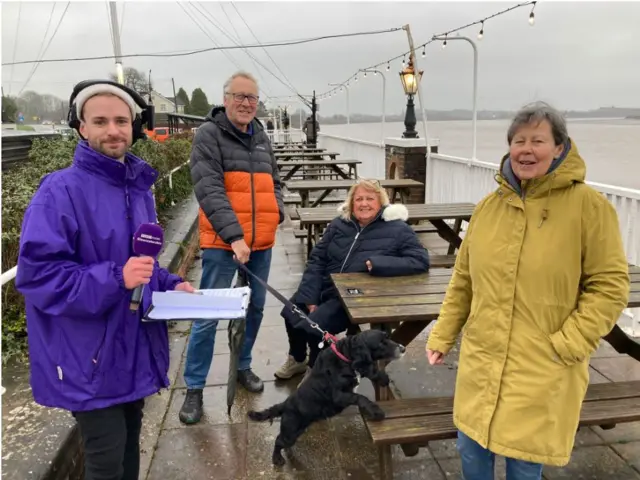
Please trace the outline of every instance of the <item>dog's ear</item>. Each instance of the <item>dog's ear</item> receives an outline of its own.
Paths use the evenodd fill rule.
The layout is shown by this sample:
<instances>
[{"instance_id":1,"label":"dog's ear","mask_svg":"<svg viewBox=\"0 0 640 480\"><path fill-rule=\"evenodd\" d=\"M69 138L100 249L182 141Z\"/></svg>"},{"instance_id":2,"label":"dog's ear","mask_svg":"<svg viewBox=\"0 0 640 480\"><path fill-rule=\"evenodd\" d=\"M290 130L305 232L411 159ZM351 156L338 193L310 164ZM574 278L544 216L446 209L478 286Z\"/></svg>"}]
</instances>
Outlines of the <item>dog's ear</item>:
<instances>
[{"instance_id":1,"label":"dog's ear","mask_svg":"<svg viewBox=\"0 0 640 480\"><path fill-rule=\"evenodd\" d=\"M350 352L354 370L361 374L359 375L365 376L370 373L370 370L373 362L369 348L363 336L359 335L356 335L351 338Z\"/></svg>"}]
</instances>

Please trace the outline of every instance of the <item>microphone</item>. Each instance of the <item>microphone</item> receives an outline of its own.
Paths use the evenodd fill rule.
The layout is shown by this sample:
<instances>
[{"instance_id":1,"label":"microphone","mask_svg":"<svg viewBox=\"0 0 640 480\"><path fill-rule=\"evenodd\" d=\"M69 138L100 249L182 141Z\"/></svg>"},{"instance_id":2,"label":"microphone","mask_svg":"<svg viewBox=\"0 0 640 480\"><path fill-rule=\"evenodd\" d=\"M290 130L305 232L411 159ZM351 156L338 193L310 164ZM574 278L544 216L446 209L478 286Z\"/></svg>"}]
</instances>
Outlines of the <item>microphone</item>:
<instances>
[{"instance_id":1,"label":"microphone","mask_svg":"<svg viewBox=\"0 0 640 480\"><path fill-rule=\"evenodd\" d=\"M162 248L164 236L162 227L156 224L150 223L146 223L139 226L133 238L133 249L134 253L140 256L149 256L155 258L160 252ZM130 304L130 311L135 312L139 309L144 285L139 285L134 289Z\"/></svg>"}]
</instances>

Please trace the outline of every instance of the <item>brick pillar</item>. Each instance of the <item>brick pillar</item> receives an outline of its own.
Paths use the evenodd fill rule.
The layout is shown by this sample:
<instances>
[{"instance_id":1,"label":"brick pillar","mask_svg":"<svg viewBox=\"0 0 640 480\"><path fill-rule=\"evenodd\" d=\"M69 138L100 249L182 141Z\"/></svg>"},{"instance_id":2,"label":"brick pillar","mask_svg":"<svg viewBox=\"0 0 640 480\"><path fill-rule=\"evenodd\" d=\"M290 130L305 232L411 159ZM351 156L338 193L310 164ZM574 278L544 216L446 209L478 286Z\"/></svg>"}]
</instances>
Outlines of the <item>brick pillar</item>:
<instances>
[{"instance_id":1,"label":"brick pillar","mask_svg":"<svg viewBox=\"0 0 640 480\"><path fill-rule=\"evenodd\" d=\"M385 179L412 179L424 183L426 182L426 147L421 139L401 139L392 138L386 139L385 146ZM424 203L425 195L425 190L423 186L422 188L412 188L408 203ZM431 153L437 153L437 146L431 146Z\"/></svg>"}]
</instances>

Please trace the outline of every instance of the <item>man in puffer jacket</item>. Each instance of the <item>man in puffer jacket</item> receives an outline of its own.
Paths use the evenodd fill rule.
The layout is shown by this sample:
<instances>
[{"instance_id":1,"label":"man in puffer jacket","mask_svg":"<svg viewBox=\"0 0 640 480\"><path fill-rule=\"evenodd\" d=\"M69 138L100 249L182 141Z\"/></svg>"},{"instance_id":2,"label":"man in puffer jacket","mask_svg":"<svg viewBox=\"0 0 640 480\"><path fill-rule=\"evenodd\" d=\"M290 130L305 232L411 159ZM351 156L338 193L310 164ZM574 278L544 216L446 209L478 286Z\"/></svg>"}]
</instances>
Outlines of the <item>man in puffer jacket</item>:
<instances>
[{"instance_id":1,"label":"man in puffer jacket","mask_svg":"<svg viewBox=\"0 0 640 480\"><path fill-rule=\"evenodd\" d=\"M400 204L390 205L388 196L377 180L360 179L349 191L346 203L338 208L339 216L333 220L325 231L321 240L313 249L301 282L292 301L323 329L334 335L344 331L351 325L348 315L344 309L330 277L334 273L346 273L367 272L375 276L401 276L427 272L429 268L429 258L427 250L423 247L414 231L406 222L408 215L407 207ZM287 360L275 373L276 378L287 379L311 369L319 352L318 344L321 339L320 334L286 307L280 313L285 319L290 348ZM307 360L307 344L310 352Z\"/></svg>"},{"instance_id":2,"label":"man in puffer jacket","mask_svg":"<svg viewBox=\"0 0 640 480\"><path fill-rule=\"evenodd\" d=\"M203 272L200 288L229 288L237 269L234 256L258 277L267 283L277 226L284 220L284 208L277 164L268 137L261 124L255 117L259 100L257 83L252 75L239 71L224 84L224 107L214 108L203 125L199 127L193 142L191 157L191 172L195 193L200 205L199 217L200 245L203 251ZM202 415L203 391L212 361L217 324L216 320L198 320L193 323L187 351L184 373L187 392L179 417L182 422L189 424L197 423ZM263 382L251 370L251 353L262 320L266 294L264 287L250 278L251 298L247 314L246 338L239 359L238 382L251 393L263 391Z\"/></svg>"}]
</instances>

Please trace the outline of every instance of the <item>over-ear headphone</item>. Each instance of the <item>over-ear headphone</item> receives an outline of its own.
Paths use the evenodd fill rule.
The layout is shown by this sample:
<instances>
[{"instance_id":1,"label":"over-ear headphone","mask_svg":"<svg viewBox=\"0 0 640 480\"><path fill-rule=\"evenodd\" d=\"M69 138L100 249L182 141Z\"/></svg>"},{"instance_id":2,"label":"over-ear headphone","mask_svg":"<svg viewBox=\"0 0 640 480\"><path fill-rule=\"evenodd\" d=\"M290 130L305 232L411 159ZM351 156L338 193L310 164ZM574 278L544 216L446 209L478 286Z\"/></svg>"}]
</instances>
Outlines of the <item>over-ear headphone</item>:
<instances>
[{"instance_id":1,"label":"over-ear headphone","mask_svg":"<svg viewBox=\"0 0 640 480\"><path fill-rule=\"evenodd\" d=\"M67 118L68 126L76 130L81 138L85 139L80 132L80 119L78 118L75 100L79 93L86 88L98 84L107 84L119 88L128 94L141 109L141 113L135 115L132 124L133 133L132 138L132 143L134 143L139 139L144 139L146 136L143 130L143 125L146 124L148 130L153 130L154 126L154 119L155 107L149 104L134 90L126 86L110 80L86 80L77 84L74 88L69 100L69 110Z\"/></svg>"}]
</instances>

